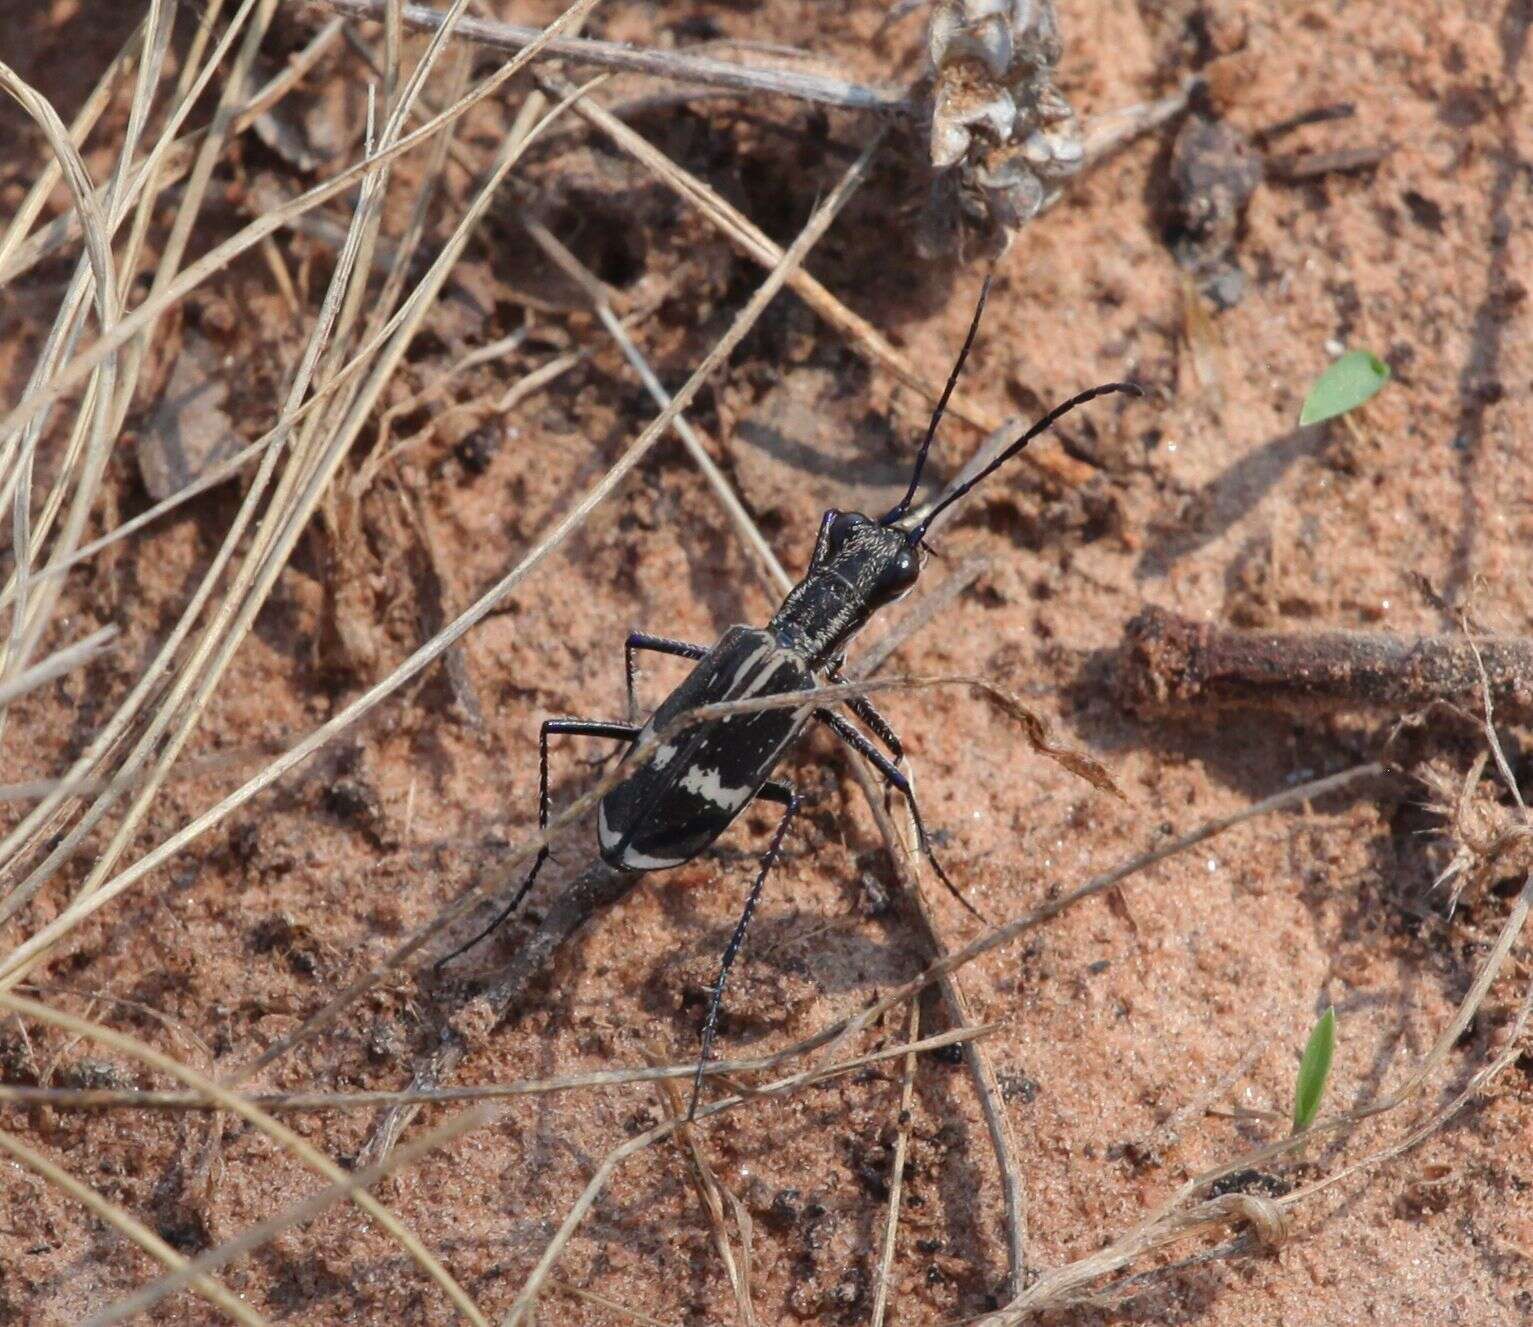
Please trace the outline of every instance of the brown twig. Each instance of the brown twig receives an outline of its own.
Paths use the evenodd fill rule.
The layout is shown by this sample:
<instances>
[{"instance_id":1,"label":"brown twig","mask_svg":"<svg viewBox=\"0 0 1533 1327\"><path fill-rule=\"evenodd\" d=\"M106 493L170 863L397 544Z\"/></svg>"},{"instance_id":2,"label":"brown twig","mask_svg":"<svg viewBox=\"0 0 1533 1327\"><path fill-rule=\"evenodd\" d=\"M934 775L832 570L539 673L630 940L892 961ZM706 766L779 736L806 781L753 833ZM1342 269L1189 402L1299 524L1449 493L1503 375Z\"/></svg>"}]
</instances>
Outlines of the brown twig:
<instances>
[{"instance_id":1,"label":"brown twig","mask_svg":"<svg viewBox=\"0 0 1533 1327\"><path fill-rule=\"evenodd\" d=\"M1394 145L1385 143L1332 151L1299 153L1268 157L1265 164L1268 178L1290 183L1300 183L1329 174L1355 173L1373 169L1389 156Z\"/></svg>"},{"instance_id":2,"label":"brown twig","mask_svg":"<svg viewBox=\"0 0 1533 1327\"><path fill-rule=\"evenodd\" d=\"M1149 608L1128 622L1117 662L1116 687L1120 701L1131 709L1214 710L1228 706L1306 710L1381 709L1399 713L1444 701L1478 714L1482 703L1478 651L1494 707L1504 720L1523 721L1533 715L1533 640L1455 636L1410 637L1346 631L1280 633L1233 630L1193 621L1159 608Z\"/></svg>"}]
</instances>

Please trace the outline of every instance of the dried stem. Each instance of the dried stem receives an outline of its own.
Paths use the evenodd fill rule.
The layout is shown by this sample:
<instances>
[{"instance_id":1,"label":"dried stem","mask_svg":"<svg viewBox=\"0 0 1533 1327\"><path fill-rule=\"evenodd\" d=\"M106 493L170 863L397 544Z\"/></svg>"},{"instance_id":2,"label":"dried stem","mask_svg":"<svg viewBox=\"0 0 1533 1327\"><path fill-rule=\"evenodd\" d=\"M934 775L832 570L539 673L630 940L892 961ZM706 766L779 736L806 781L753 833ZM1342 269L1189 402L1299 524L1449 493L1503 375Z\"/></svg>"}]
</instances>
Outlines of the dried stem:
<instances>
[{"instance_id":1,"label":"dried stem","mask_svg":"<svg viewBox=\"0 0 1533 1327\"><path fill-rule=\"evenodd\" d=\"M894 1146L891 1151L888 1205L876 1282L871 1327L883 1327L888 1299L889 1284L896 1247L905 1162L908 1146L917 1058L913 1053L906 1057L903 1068ZM911 1001L908 1040L913 1042L919 1039L920 1001Z\"/></svg>"},{"instance_id":2,"label":"dried stem","mask_svg":"<svg viewBox=\"0 0 1533 1327\"><path fill-rule=\"evenodd\" d=\"M910 107L903 93L785 69L760 67L626 44L579 38L565 38L549 44L548 56L615 71L640 73L747 94L768 94L850 109L903 113ZM467 41L502 51L522 51L540 32L535 28L470 18L460 21L456 34ZM355 18L382 18L387 0L322 0L327 6ZM423 6L405 5L401 10L405 24L419 31L434 31L442 24L443 14Z\"/></svg>"}]
</instances>

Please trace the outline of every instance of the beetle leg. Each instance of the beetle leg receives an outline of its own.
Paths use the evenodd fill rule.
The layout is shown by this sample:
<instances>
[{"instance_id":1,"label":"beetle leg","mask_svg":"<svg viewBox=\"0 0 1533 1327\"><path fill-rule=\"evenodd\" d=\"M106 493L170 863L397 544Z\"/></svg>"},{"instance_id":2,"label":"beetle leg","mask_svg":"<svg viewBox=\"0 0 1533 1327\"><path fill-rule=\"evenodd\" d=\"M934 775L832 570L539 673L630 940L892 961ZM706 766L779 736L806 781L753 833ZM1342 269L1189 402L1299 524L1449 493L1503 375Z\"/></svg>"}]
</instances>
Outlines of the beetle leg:
<instances>
[{"instance_id":1,"label":"beetle leg","mask_svg":"<svg viewBox=\"0 0 1533 1327\"><path fill-rule=\"evenodd\" d=\"M632 724L572 719L551 719L543 722L540 731L539 800L539 830L547 829L550 807L549 784L549 755L548 740L551 735L572 735L604 738L616 741L632 742L641 730ZM549 854L549 845L545 842L539 849L529 874L514 895L489 925L467 942L451 952L434 965L434 971L438 971L450 961L475 946L497 929L516 909L532 887Z\"/></svg>"},{"instance_id":2,"label":"beetle leg","mask_svg":"<svg viewBox=\"0 0 1533 1327\"><path fill-rule=\"evenodd\" d=\"M850 698L844 702L854 715L860 719L886 747L892 755L897 765L904 760L903 744L888 721L866 697L857 696ZM837 660L826 672L827 680L833 683L840 683L846 680L841 672L841 661Z\"/></svg>"},{"instance_id":3,"label":"beetle leg","mask_svg":"<svg viewBox=\"0 0 1533 1327\"><path fill-rule=\"evenodd\" d=\"M774 779L764 784L756 794L754 800L762 800L776 803L785 807L792 805L797 795L792 787Z\"/></svg>"},{"instance_id":4,"label":"beetle leg","mask_svg":"<svg viewBox=\"0 0 1533 1327\"><path fill-rule=\"evenodd\" d=\"M977 919L988 924L988 920L968 900L949 877L934 854L914 792L906 775L846 720L826 709L817 709L814 716L833 730L842 741L868 760L876 767L888 786L901 794L909 806L916 828L919 848L939 879L953 896Z\"/></svg>"},{"instance_id":5,"label":"beetle leg","mask_svg":"<svg viewBox=\"0 0 1533 1327\"><path fill-rule=\"evenodd\" d=\"M765 784L756 796L784 803L786 808L761 863L734 931L722 957L719 974L712 989L701 1036L701 1048L688 1115L689 1123L694 1117L698 1106L705 1068L710 1059L720 1009L730 970L743 943L766 878L778 856L788 828L803 804L803 800L791 787L774 781Z\"/></svg>"},{"instance_id":6,"label":"beetle leg","mask_svg":"<svg viewBox=\"0 0 1533 1327\"><path fill-rule=\"evenodd\" d=\"M638 631L633 631L628 636L625 645L625 671L629 719L634 721L638 714L635 693L636 671L634 657L636 651L643 650L696 660L704 658L708 652L708 647Z\"/></svg>"}]
</instances>

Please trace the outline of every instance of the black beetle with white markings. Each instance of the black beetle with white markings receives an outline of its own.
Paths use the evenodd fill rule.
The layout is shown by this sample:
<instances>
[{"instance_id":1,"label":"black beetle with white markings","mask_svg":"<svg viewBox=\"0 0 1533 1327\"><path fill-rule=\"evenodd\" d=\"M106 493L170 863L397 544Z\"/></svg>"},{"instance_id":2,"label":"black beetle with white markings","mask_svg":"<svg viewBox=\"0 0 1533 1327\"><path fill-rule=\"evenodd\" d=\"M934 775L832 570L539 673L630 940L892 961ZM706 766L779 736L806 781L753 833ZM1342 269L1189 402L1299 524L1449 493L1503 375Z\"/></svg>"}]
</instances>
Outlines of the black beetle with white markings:
<instances>
[{"instance_id":1,"label":"black beetle with white markings","mask_svg":"<svg viewBox=\"0 0 1533 1327\"><path fill-rule=\"evenodd\" d=\"M906 595L919 578L923 538L936 517L1021 451L1062 416L1095 397L1114 392L1140 393L1133 384L1109 382L1058 405L972 478L951 488L924 511L911 512L934 434L976 335L989 287L987 280L962 349L929 425L904 498L880 519L834 509L825 512L808 569L765 628L732 626L712 648L639 633L630 634L625 650L630 715L634 710L634 652L648 650L697 660L695 668L642 725L569 719L545 720L540 734L540 826L548 817L548 738L557 734L597 737L638 745L703 705L793 694L839 678L847 644L878 610ZM601 799L596 837L602 858L613 868L641 873L678 867L708 849L755 798L769 799L785 807L721 962L705 1019L693 1108L711 1046L729 969L743 941L761 890L802 799L791 788L770 778L787 750L810 720L820 722L874 764L887 784L908 801L921 850L947 888L968 905L934 857L910 783L899 767L904 750L890 726L864 697L845 703L889 752L887 756L841 715L825 707L785 707L714 718L683 728L657 747ZM500 915L469 947L501 923L529 891L549 853L543 846L525 883Z\"/></svg>"}]
</instances>

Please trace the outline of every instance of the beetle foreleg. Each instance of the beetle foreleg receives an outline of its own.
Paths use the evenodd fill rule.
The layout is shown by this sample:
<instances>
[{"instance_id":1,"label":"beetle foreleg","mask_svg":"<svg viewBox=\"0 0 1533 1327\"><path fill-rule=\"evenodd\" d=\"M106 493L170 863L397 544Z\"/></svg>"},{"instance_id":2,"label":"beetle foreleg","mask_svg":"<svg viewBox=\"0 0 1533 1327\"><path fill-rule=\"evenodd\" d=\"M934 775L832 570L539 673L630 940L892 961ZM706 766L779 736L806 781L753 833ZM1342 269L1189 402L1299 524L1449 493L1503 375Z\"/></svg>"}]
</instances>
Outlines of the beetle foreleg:
<instances>
[{"instance_id":1,"label":"beetle foreleg","mask_svg":"<svg viewBox=\"0 0 1533 1327\"><path fill-rule=\"evenodd\" d=\"M975 917L988 925L988 920L968 900L949 877L934 854L913 789L906 775L847 721L829 710L817 709L814 716L833 730L841 740L873 764L888 785L905 798L915 824L919 849L948 891Z\"/></svg>"},{"instance_id":2,"label":"beetle foreleg","mask_svg":"<svg viewBox=\"0 0 1533 1327\"><path fill-rule=\"evenodd\" d=\"M792 788L774 781L763 786L756 797L784 803L786 808L761 863L734 931L722 957L719 974L712 989L701 1036L701 1048L688 1115L689 1123L696 1114L706 1065L710 1059L717 1022L730 970L743 943L767 875L778 856L788 828L803 804L803 800Z\"/></svg>"},{"instance_id":3,"label":"beetle foreleg","mask_svg":"<svg viewBox=\"0 0 1533 1327\"><path fill-rule=\"evenodd\" d=\"M866 697L854 696L844 702L854 715L858 717L888 749L897 765L904 760L903 744L888 721ZM838 684L845 681L839 661L827 671L827 680Z\"/></svg>"}]
</instances>

